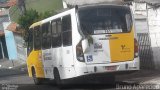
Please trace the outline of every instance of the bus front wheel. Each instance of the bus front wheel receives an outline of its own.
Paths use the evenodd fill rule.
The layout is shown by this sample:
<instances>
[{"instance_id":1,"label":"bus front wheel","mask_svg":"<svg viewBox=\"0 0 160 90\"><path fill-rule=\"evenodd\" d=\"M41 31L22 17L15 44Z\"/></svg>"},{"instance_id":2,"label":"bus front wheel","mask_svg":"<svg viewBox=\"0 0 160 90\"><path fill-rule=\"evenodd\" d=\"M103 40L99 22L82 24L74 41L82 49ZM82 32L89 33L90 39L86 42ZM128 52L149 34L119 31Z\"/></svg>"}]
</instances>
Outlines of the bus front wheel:
<instances>
[{"instance_id":1,"label":"bus front wheel","mask_svg":"<svg viewBox=\"0 0 160 90\"><path fill-rule=\"evenodd\" d=\"M38 78L37 78L35 69L33 67L32 70L32 77L34 81L35 85L40 85L42 83L42 79Z\"/></svg>"}]
</instances>

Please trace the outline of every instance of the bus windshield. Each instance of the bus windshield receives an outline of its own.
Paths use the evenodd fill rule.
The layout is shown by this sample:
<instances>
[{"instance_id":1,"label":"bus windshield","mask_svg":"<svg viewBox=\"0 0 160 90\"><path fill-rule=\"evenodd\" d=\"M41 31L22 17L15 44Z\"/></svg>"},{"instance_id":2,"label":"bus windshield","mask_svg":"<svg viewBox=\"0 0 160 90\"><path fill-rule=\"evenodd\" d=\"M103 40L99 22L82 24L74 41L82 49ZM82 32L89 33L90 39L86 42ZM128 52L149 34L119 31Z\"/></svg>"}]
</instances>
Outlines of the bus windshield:
<instances>
[{"instance_id":1,"label":"bus windshield","mask_svg":"<svg viewBox=\"0 0 160 90\"><path fill-rule=\"evenodd\" d=\"M83 8L79 9L78 13L79 17L80 25L82 31L86 36L86 34L93 35L98 34L102 34L119 33L126 33L131 31L132 23L132 19L131 15L130 8L122 6L96 6L98 7L93 7Z\"/></svg>"}]
</instances>

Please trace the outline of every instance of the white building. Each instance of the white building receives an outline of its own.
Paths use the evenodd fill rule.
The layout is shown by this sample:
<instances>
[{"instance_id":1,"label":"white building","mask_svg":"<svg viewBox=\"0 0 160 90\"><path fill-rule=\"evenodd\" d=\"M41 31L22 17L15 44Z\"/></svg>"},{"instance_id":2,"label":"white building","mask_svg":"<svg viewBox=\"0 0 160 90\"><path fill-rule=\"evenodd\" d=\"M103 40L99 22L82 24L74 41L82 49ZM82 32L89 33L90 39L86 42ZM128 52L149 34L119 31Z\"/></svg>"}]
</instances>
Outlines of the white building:
<instances>
[{"instance_id":1,"label":"white building","mask_svg":"<svg viewBox=\"0 0 160 90\"><path fill-rule=\"evenodd\" d=\"M147 56L147 55L142 56L145 57L142 63L143 63L147 66L151 66L151 64L154 65L155 69L159 69L160 67L160 0L142 0L138 1L138 0L134 2L132 6L135 16L137 31L137 33L142 33L140 34L144 33L143 35L147 35L149 36L149 40L147 39L146 41L146 36L145 36L144 40L139 40L139 43L144 44L146 45L145 47L143 46L146 50L145 51L143 52L147 54L149 53L153 55L152 58ZM148 49L150 49L149 47L147 48L147 45L151 46L151 50L147 50Z\"/></svg>"}]
</instances>

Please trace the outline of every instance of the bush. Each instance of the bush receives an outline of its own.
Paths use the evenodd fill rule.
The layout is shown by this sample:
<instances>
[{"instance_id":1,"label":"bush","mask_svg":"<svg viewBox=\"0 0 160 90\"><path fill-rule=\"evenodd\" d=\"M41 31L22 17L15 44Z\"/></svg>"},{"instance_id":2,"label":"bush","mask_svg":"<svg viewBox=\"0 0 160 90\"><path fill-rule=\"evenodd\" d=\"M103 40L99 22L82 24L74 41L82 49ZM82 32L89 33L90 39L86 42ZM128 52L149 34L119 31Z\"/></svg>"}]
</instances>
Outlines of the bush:
<instances>
[{"instance_id":1,"label":"bush","mask_svg":"<svg viewBox=\"0 0 160 90\"><path fill-rule=\"evenodd\" d=\"M53 14L47 11L43 13L39 13L35 10L31 9L29 10L28 10L23 14L25 15L20 16L18 20L18 23L22 29L20 30L24 30L23 33L24 31L23 37L26 43L27 41L28 43L28 32L30 25L34 23L35 22L39 21L52 15Z\"/></svg>"}]
</instances>

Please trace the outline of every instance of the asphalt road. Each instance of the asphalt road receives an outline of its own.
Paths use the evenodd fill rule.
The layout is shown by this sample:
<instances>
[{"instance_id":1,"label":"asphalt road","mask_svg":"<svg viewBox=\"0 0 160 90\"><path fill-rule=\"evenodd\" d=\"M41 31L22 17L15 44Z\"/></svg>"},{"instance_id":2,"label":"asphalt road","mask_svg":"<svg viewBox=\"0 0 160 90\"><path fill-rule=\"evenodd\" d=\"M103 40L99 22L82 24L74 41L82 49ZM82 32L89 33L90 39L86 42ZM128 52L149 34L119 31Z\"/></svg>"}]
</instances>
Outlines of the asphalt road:
<instances>
[{"instance_id":1,"label":"asphalt road","mask_svg":"<svg viewBox=\"0 0 160 90\"><path fill-rule=\"evenodd\" d=\"M29 78L28 75L15 75L17 76L12 76L0 77L0 90L111 90L116 89L116 85L131 85L134 83L129 83L121 81L116 81L116 84L111 86L109 84L108 86L106 85L96 84L98 83L92 84L80 84L76 85L74 84L68 85L61 87L57 87L59 86L55 85L51 82L46 82L42 85L34 85L34 83L32 79L33 78ZM90 81L93 82L95 81ZM134 84L136 84L135 82Z\"/></svg>"}]
</instances>

